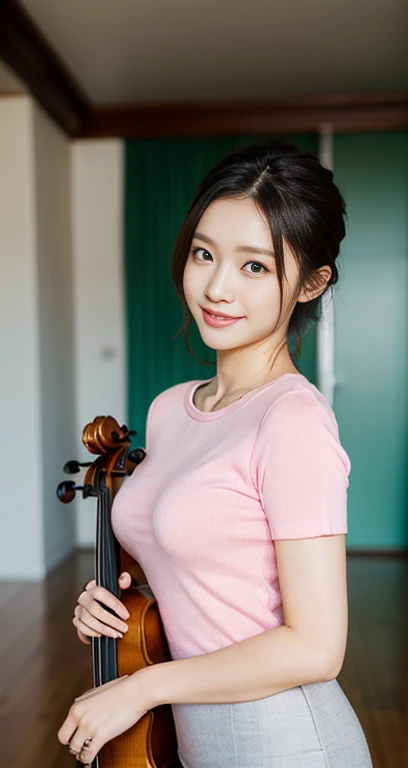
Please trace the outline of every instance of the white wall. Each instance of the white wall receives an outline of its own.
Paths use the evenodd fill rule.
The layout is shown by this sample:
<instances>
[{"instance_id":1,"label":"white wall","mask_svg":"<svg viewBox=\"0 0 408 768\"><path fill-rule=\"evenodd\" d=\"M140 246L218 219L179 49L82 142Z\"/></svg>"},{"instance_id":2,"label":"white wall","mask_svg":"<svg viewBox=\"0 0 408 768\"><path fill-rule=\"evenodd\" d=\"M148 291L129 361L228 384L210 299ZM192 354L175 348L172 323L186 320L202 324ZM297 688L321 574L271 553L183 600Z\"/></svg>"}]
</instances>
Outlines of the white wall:
<instances>
[{"instance_id":1,"label":"white wall","mask_svg":"<svg viewBox=\"0 0 408 768\"><path fill-rule=\"evenodd\" d=\"M25 576L41 577L44 569L43 561L41 457L38 450L40 437L39 380L38 374L39 354L39 342L37 308L37 277L36 262L33 153L31 124L32 120L32 105L29 98L0 98L0 251L2 278L0 282L0 313L1 369L0 388L1 422L0 459L2 470L0 557L1 576Z\"/></svg>"},{"instance_id":2,"label":"white wall","mask_svg":"<svg viewBox=\"0 0 408 768\"><path fill-rule=\"evenodd\" d=\"M40 579L75 547L75 511L63 506L55 497L55 487L62 478L62 465L72 452L75 425L72 329L72 295L69 197L70 193L70 148L68 140L27 94L0 98L0 253L2 272L0 284L0 321L2 373L0 388L1 425L0 458L2 469L0 560L0 578Z\"/></svg>"},{"instance_id":3,"label":"white wall","mask_svg":"<svg viewBox=\"0 0 408 768\"><path fill-rule=\"evenodd\" d=\"M94 546L96 501L78 495L76 501L64 507L55 496L56 485L65 478L62 465L69 459L92 460L81 441L83 426L98 415L113 415L121 423L126 422L126 352L122 258L123 175L123 144L122 140L83 141L71 142L28 94L0 97L0 252L2 276L0 283L0 335L2 374L0 382L0 415L1 423L0 458L3 474L0 514L0 578L41 579L77 546ZM71 477L80 484L84 474Z\"/></svg>"},{"instance_id":4,"label":"white wall","mask_svg":"<svg viewBox=\"0 0 408 768\"><path fill-rule=\"evenodd\" d=\"M93 460L81 442L83 427L99 415L113 415L121 424L126 422L126 353L122 253L123 183L123 141L118 139L106 140L77 140L72 144L72 167L74 298L77 411L76 424L76 458L82 461ZM92 499L77 498L78 545L83 546L93 545L95 541L95 522L96 502Z\"/></svg>"},{"instance_id":5,"label":"white wall","mask_svg":"<svg viewBox=\"0 0 408 768\"><path fill-rule=\"evenodd\" d=\"M40 391L42 430L43 522L45 566L47 571L60 561L76 545L76 504L62 505L56 496L55 487L65 476L62 471L64 463L73 456L75 445L75 385L74 362L72 253L71 228L71 143L62 132L34 102L33 116L36 230L37 236L38 316L40 351Z\"/></svg>"}]
</instances>

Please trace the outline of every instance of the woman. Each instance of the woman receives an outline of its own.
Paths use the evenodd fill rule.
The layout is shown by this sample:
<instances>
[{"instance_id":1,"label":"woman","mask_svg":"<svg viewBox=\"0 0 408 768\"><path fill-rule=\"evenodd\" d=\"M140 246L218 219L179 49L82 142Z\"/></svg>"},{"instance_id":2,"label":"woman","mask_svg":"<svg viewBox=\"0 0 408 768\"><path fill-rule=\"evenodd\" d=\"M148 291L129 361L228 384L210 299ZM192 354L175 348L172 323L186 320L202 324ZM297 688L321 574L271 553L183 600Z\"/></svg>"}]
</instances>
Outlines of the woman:
<instances>
[{"instance_id":1,"label":"woman","mask_svg":"<svg viewBox=\"0 0 408 768\"><path fill-rule=\"evenodd\" d=\"M287 142L273 140L238 150L222 160L202 181L180 230L173 255L172 274L188 323L193 316L205 344L216 350L217 373L213 379L188 381L168 388L153 400L147 416L147 457L119 491L112 507L112 524L120 544L139 562L157 599L172 658L83 694L72 706L57 736L83 763L90 763L104 743L126 730L152 707L169 702L172 706L183 768L369 768L373 764L359 720L336 679L343 665L347 636L347 595L345 542L350 461L340 442L336 417L326 398L295 366L303 331L320 307L321 297L338 279L336 260L345 231L345 203L329 171L312 155ZM117 636L126 631L126 610L112 594L90 582L79 597L73 620L82 641L102 634ZM289 352L289 335L297 333L296 353ZM126 572L119 578L122 590L131 584ZM118 619L99 604L115 609Z\"/></svg>"}]
</instances>

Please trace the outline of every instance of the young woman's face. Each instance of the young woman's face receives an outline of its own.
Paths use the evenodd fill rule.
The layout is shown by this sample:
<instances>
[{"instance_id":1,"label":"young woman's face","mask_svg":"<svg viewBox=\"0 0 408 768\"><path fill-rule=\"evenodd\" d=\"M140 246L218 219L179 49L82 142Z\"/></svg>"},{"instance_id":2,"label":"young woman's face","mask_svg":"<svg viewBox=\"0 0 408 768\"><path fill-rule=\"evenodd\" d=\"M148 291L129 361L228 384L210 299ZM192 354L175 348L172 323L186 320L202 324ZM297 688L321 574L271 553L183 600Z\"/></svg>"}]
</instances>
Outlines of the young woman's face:
<instances>
[{"instance_id":1,"label":"young woman's face","mask_svg":"<svg viewBox=\"0 0 408 768\"><path fill-rule=\"evenodd\" d=\"M214 349L229 349L250 344L267 338L276 332L280 301L280 291L274 259L272 239L267 223L251 200L217 199L209 205L198 223L184 270L183 283L185 298L205 344ZM287 324L294 305L298 268L293 254L284 241L285 270L287 282L284 281L284 312L279 325ZM241 319L229 325L214 327L207 323L203 308L222 313ZM260 249L266 252L256 253L250 249Z\"/></svg>"}]
</instances>

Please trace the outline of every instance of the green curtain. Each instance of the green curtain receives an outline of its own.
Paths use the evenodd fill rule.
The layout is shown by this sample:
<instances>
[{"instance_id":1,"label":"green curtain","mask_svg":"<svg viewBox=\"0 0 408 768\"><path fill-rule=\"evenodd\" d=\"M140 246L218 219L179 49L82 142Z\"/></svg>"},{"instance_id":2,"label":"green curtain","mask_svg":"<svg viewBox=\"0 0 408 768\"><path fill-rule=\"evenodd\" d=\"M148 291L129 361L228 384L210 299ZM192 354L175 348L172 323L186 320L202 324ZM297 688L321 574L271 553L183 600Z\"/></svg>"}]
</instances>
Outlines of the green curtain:
<instances>
[{"instance_id":1,"label":"green curtain","mask_svg":"<svg viewBox=\"0 0 408 768\"><path fill-rule=\"evenodd\" d=\"M272 138L269 134L231 137L163 139L132 139L125 143L125 164L124 247L128 380L128 424L138 432L133 444L145 446L145 421L149 404L158 393L175 384L192 379L207 379L215 375L215 352L204 345L194 322L190 325L189 339L196 356L212 365L201 365L189 354L182 334L176 339L172 339L183 323L183 313L171 278L170 263L172 250L179 230L197 187L204 175L224 156L236 148L257 141ZM307 377L315 383L316 340L314 329L305 336L303 353L297 365ZM302 149L318 153L318 137L314 134L301 135L285 135L280 138L295 142Z\"/></svg>"}]
</instances>

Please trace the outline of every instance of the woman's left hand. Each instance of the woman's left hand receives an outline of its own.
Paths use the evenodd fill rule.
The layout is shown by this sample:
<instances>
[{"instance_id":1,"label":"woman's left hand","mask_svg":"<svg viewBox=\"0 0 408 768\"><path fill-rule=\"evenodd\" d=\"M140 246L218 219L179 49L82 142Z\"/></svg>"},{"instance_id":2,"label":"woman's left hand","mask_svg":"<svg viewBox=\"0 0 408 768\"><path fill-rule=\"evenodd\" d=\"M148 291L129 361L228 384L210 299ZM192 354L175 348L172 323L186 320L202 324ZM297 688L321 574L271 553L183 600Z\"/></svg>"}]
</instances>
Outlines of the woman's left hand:
<instances>
[{"instance_id":1,"label":"woman's left hand","mask_svg":"<svg viewBox=\"0 0 408 768\"><path fill-rule=\"evenodd\" d=\"M77 760L86 764L90 764L104 744L124 732L141 719L148 709L141 693L138 696L138 688L136 680L137 672L130 676L126 675L86 692L75 700L57 734L60 742L65 745L69 745L70 752L75 755Z\"/></svg>"}]
</instances>

